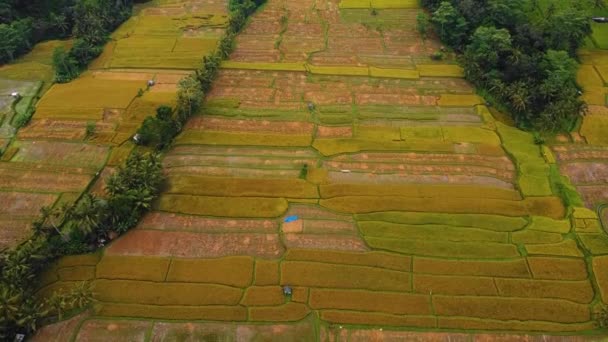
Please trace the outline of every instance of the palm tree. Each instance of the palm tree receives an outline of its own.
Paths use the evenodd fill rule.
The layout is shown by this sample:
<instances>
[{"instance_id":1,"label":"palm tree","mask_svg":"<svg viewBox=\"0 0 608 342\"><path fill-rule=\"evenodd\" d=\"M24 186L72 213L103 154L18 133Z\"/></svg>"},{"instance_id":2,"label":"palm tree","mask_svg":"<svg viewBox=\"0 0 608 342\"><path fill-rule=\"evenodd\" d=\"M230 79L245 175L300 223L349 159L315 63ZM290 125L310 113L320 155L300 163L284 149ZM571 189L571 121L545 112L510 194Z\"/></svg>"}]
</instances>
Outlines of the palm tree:
<instances>
[{"instance_id":1,"label":"palm tree","mask_svg":"<svg viewBox=\"0 0 608 342\"><path fill-rule=\"evenodd\" d=\"M68 222L68 228L78 230L87 235L92 233L97 230L103 221L107 213L107 202L103 199L97 197L91 194L86 193L75 206L73 212L70 222Z\"/></svg>"}]
</instances>

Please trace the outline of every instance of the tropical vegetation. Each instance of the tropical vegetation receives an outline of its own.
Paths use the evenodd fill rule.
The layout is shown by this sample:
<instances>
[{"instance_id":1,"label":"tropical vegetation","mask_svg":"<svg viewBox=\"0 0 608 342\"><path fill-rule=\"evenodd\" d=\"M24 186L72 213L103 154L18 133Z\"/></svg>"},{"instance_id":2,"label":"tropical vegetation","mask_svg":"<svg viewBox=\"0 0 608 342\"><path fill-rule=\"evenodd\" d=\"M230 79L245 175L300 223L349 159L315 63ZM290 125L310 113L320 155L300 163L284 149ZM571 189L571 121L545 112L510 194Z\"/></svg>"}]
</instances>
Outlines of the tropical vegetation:
<instances>
[{"instance_id":1,"label":"tropical vegetation","mask_svg":"<svg viewBox=\"0 0 608 342\"><path fill-rule=\"evenodd\" d=\"M422 4L433 14L431 20L438 35L444 43L462 54L462 61L467 79L485 92L489 101L494 102L510 113L519 127L552 132L569 129L581 114L585 113L586 107L580 96L580 89L576 82L577 61L576 52L591 31L588 9L596 4L576 0L568 6L549 6L547 10L539 11L537 1L521 0L502 1L498 0L466 0L462 1L422 0Z\"/></svg>"}]
</instances>

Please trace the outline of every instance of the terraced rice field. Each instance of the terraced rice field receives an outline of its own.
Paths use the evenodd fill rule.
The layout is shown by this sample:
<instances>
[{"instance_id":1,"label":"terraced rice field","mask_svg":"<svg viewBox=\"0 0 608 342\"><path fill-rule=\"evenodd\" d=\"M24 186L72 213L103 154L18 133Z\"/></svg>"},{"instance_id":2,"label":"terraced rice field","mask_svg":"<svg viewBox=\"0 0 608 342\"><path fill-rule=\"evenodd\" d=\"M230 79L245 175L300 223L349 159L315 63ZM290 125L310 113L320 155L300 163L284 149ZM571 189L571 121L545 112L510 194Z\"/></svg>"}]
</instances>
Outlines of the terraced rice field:
<instances>
[{"instance_id":1,"label":"terraced rice field","mask_svg":"<svg viewBox=\"0 0 608 342\"><path fill-rule=\"evenodd\" d=\"M152 7L139 5L134 16L114 33L104 52L82 76L68 84L55 84L48 88L53 75L50 63L53 49L62 42L48 42L37 45L32 52L13 64L0 68L0 76L17 81L0 81L3 96L10 99L10 93L19 87L24 98L18 104L31 101L29 87L35 86L35 94L41 88L40 82L23 82L31 77L46 81L44 88L46 92L38 102L31 122L15 134L14 130L7 131L4 141L0 133L0 146L3 152L0 165L0 197L3 205L0 209L2 233L0 237L0 249L13 245L29 235L29 224L38 214L41 207L76 200L85 190L101 188L97 181L108 174L111 169L124 161L134 147L130 140L146 116L153 115L159 105L173 105L178 81L198 65L206 52L200 49L208 42L218 40L226 23L227 13L224 2L200 0L192 1L156 1ZM94 125L94 134L87 135L87 125ZM155 80L155 86L147 88L147 80ZM164 53L160 55L151 54L150 49ZM169 53L174 53L177 57L171 58ZM8 125L9 117L3 120Z\"/></svg>"},{"instance_id":2,"label":"terraced rice field","mask_svg":"<svg viewBox=\"0 0 608 342\"><path fill-rule=\"evenodd\" d=\"M608 240L595 211L563 202L554 176L559 168L565 175L576 174L578 157L603 156L600 149L588 151L577 144L556 145L552 150L534 144L533 136L496 121L450 58L440 63L427 57L441 46L435 39L422 40L416 32L414 2L374 1L269 0L238 38L236 48L219 75L200 115L191 119L162 162L169 179L166 190L139 226L98 254L61 259L42 279L41 296L87 279L95 285L95 312L45 328L37 338L53 335L85 340L131 339L290 340L345 341L424 338L441 341L493 339L484 332L507 332L532 341L547 339L540 334L598 334L592 314L597 305L608 301ZM45 120L73 120L83 114L92 120L117 120L117 130L99 144L97 156L122 153L124 146L108 148L129 137L121 119L156 89L129 103L124 98L142 82L131 71L96 71L80 80L102 88L120 84L125 89L111 97L78 97L90 111L74 113L61 109L62 102L54 97L81 89L53 88L40 103ZM50 162L79 158L81 165L98 166L97 162L63 148ZM36 151L22 141L10 164L25 163ZM145 40L155 32L137 29L146 20L136 19L127 27ZM103 56L100 65L125 62L116 50ZM415 334L403 330L448 330L453 333ZM563 340L600 341L604 336L590 336ZM36 121L19 135L35 134ZM174 13L150 7L141 13ZM294 290L288 298L281 291L286 284ZM370 14L370 5L378 8L376 15Z\"/></svg>"}]
</instances>

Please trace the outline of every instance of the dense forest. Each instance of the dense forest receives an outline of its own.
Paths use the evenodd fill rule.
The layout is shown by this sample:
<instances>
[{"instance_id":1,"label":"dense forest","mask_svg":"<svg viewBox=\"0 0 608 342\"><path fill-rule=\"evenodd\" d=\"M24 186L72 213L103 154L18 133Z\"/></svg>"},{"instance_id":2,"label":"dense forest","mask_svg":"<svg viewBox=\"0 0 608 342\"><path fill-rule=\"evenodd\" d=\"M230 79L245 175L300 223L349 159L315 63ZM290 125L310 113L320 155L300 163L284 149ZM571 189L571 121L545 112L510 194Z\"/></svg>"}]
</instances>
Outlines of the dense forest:
<instances>
[{"instance_id":1,"label":"dense forest","mask_svg":"<svg viewBox=\"0 0 608 342\"><path fill-rule=\"evenodd\" d=\"M431 22L435 25L435 30L444 43L462 54L462 61L467 79L476 85L485 96L511 114L519 127L544 131L568 130L580 115L585 112L585 103L579 98L580 92L576 83L577 61L576 52L591 32L590 10L595 6L603 6L603 2L595 0L547 2L535 0L422 0L422 4L432 13Z\"/></svg>"},{"instance_id":2,"label":"dense forest","mask_svg":"<svg viewBox=\"0 0 608 342\"><path fill-rule=\"evenodd\" d=\"M64 63L68 69L61 74L67 79L100 52L103 44L112 30L130 16L133 0L0 0L0 63L6 63L29 51L35 43L44 40L66 38L72 36L76 38L72 51L65 58Z\"/></svg>"}]
</instances>

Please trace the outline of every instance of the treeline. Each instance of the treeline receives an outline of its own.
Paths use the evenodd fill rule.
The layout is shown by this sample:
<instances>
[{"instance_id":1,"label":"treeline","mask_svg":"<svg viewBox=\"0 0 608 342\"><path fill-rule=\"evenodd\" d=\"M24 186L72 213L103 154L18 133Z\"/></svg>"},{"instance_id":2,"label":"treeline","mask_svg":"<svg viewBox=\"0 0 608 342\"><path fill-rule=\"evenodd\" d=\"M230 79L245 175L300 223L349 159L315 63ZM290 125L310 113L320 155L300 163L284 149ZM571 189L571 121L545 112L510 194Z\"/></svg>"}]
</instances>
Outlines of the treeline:
<instances>
[{"instance_id":1,"label":"treeline","mask_svg":"<svg viewBox=\"0 0 608 342\"><path fill-rule=\"evenodd\" d=\"M90 46L97 46L102 45L108 35L116 26L129 17L132 5L132 0L0 0L0 63L7 63L27 52L39 41L50 39L60 39L75 36L77 39L74 45L74 52L71 57L81 63L91 55L100 52Z\"/></svg>"},{"instance_id":2,"label":"treeline","mask_svg":"<svg viewBox=\"0 0 608 342\"><path fill-rule=\"evenodd\" d=\"M101 54L111 32L123 22L131 16L133 0L76 0L76 4L72 8L74 20L72 31L74 39L73 46L69 51L65 51L62 47L56 49L53 56L53 63L55 70L55 81L61 83L68 82L76 77L88 66L89 62Z\"/></svg>"},{"instance_id":3,"label":"treeline","mask_svg":"<svg viewBox=\"0 0 608 342\"><path fill-rule=\"evenodd\" d=\"M43 208L41 217L33 223L34 234L30 239L14 249L0 253L0 340L13 340L18 333L31 334L43 318L53 316L60 318L64 310L87 305L90 301L90 290L84 284L65 294L56 295L45 301L36 298L37 278L50 262L64 255L92 252L135 226L143 214L151 209L152 202L159 195L164 179L159 153L145 154L134 153L106 182L105 197L85 193L76 203L50 208ZM140 139L146 137L147 143L158 148L168 145L190 116L200 108L205 93L209 90L219 67L219 63L231 53L236 35L245 24L248 16L262 3L249 0L230 0L231 13L228 28L215 53L204 58L202 67L193 74L180 81L176 109L164 106L159 107L156 115L145 122L140 130Z\"/></svg>"},{"instance_id":4,"label":"treeline","mask_svg":"<svg viewBox=\"0 0 608 342\"><path fill-rule=\"evenodd\" d=\"M138 143L161 150L167 147L181 130L189 117L200 109L206 93L210 90L219 68L221 61L227 58L233 50L236 36L246 23L247 19L266 0L229 0L230 17L227 28L214 53L203 58L202 66L192 74L182 79L178 84L177 104L175 109L165 106L159 107L155 116L151 116L145 119L136 136Z\"/></svg>"},{"instance_id":5,"label":"treeline","mask_svg":"<svg viewBox=\"0 0 608 342\"><path fill-rule=\"evenodd\" d=\"M517 125L521 128L550 132L569 130L577 119L586 109L585 103L580 99L580 92L576 80L577 64L576 51L591 32L588 9L591 5L590 0L574 1L570 5L550 6L542 12L534 0L421 0L423 5L432 13L431 21L434 25L435 31L444 43L460 53L466 78L477 86L489 100L511 114Z\"/></svg>"}]
</instances>

